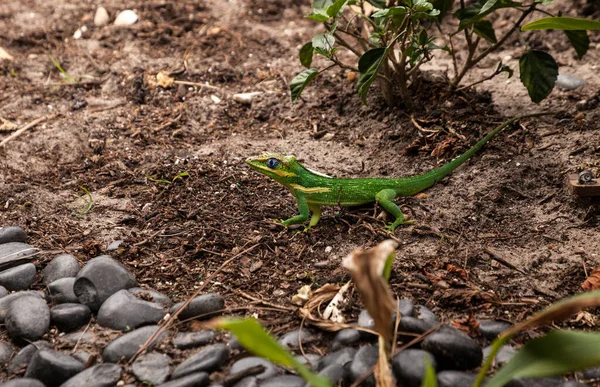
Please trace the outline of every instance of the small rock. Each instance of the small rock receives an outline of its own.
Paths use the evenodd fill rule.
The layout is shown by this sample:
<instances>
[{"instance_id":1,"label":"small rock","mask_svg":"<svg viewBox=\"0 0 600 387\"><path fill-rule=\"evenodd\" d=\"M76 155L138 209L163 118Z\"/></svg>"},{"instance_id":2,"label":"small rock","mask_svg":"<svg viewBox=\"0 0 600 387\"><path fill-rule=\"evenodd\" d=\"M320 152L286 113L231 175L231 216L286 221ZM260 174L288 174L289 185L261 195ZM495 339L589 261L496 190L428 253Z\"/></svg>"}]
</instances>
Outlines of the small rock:
<instances>
[{"instance_id":1,"label":"small rock","mask_svg":"<svg viewBox=\"0 0 600 387\"><path fill-rule=\"evenodd\" d=\"M448 369L465 370L474 368L480 366L483 358L483 353L481 348L476 341L459 331L448 326L443 326L440 330L431 334L425 338L421 344L421 348L433 354L440 369Z\"/></svg>"},{"instance_id":2,"label":"small rock","mask_svg":"<svg viewBox=\"0 0 600 387\"><path fill-rule=\"evenodd\" d=\"M15 266L30 262L37 250L31 246L27 244L19 242L7 242L9 243L0 244L0 270L5 270Z\"/></svg>"},{"instance_id":3,"label":"small rock","mask_svg":"<svg viewBox=\"0 0 600 387\"><path fill-rule=\"evenodd\" d=\"M348 328L340 330L336 335L332 347L334 351L339 349L345 345L350 345L355 343L359 341L361 337L360 332L355 329Z\"/></svg>"},{"instance_id":4,"label":"small rock","mask_svg":"<svg viewBox=\"0 0 600 387\"><path fill-rule=\"evenodd\" d=\"M586 85L586 81L582 79L577 76L570 74L559 74L555 82L556 86L562 89L569 90L574 90L585 85Z\"/></svg>"},{"instance_id":5,"label":"small rock","mask_svg":"<svg viewBox=\"0 0 600 387\"><path fill-rule=\"evenodd\" d=\"M220 343L205 347L195 354L191 356L177 367L175 369L171 377L173 380L193 373L202 372L211 372L217 370L228 360L229 354L229 348L225 345Z\"/></svg>"},{"instance_id":6,"label":"small rock","mask_svg":"<svg viewBox=\"0 0 600 387\"><path fill-rule=\"evenodd\" d=\"M326 377L334 386L336 386L347 377L348 372L344 367L338 364L332 364L320 370L319 375ZM305 387L311 387L307 383Z\"/></svg>"},{"instance_id":7,"label":"small rock","mask_svg":"<svg viewBox=\"0 0 600 387\"><path fill-rule=\"evenodd\" d=\"M175 380L170 381L157 387L201 387L208 386L210 382L209 375L204 372L200 372L185 376Z\"/></svg>"},{"instance_id":8,"label":"small rock","mask_svg":"<svg viewBox=\"0 0 600 387\"><path fill-rule=\"evenodd\" d=\"M83 386L88 387L114 387L121 378L122 368L116 364L102 363L88 368L74 376L65 382L61 387L79 387Z\"/></svg>"},{"instance_id":9,"label":"small rock","mask_svg":"<svg viewBox=\"0 0 600 387\"><path fill-rule=\"evenodd\" d=\"M183 349L187 349L201 346L205 345L209 343L213 340L215 336L215 332L211 330L205 330L207 331L191 332L181 332L176 335L173 340L173 344L176 348Z\"/></svg>"},{"instance_id":10,"label":"small rock","mask_svg":"<svg viewBox=\"0 0 600 387\"><path fill-rule=\"evenodd\" d=\"M26 371L25 376L40 380L48 387L52 387L59 386L84 369L84 364L70 356L53 350L43 349L36 352L31 359Z\"/></svg>"},{"instance_id":11,"label":"small rock","mask_svg":"<svg viewBox=\"0 0 600 387\"><path fill-rule=\"evenodd\" d=\"M13 226L9 227L0 228L0 244L3 244L13 242L18 242L25 243L27 237L25 231L20 227Z\"/></svg>"},{"instance_id":12,"label":"small rock","mask_svg":"<svg viewBox=\"0 0 600 387\"><path fill-rule=\"evenodd\" d=\"M100 326L106 327L117 330L131 330L143 325L147 325L156 323L162 319L166 313L162 307L151 302L141 300L126 290L120 290L108 298L102 305L98 312L97 321Z\"/></svg>"},{"instance_id":13,"label":"small rock","mask_svg":"<svg viewBox=\"0 0 600 387\"><path fill-rule=\"evenodd\" d=\"M299 329L289 332L284 335L278 340L281 345L289 349L295 349L299 348L299 342L300 340L303 346L315 340L315 337L307 330L303 328L301 332Z\"/></svg>"},{"instance_id":14,"label":"small rock","mask_svg":"<svg viewBox=\"0 0 600 387\"><path fill-rule=\"evenodd\" d=\"M507 345L503 345L497 353L494 362L497 365L502 365L506 363L511 360L513 356L517 353L517 350L511 346ZM483 351L484 361L490 354L493 346L489 346L485 348L484 347Z\"/></svg>"},{"instance_id":15,"label":"small rock","mask_svg":"<svg viewBox=\"0 0 600 387\"><path fill-rule=\"evenodd\" d=\"M232 98L233 98L233 100L244 105L251 105L256 96L260 95L263 93L261 92L252 92L248 93L244 93L234 94Z\"/></svg>"},{"instance_id":16,"label":"small rock","mask_svg":"<svg viewBox=\"0 0 600 387\"><path fill-rule=\"evenodd\" d=\"M259 382L257 378L255 377L245 377L236 383L233 387L257 387L259 386L258 382Z\"/></svg>"},{"instance_id":17,"label":"small rock","mask_svg":"<svg viewBox=\"0 0 600 387\"><path fill-rule=\"evenodd\" d=\"M91 311L86 305L70 303L63 304L60 304L50 309L51 322L57 327L59 331L66 332L70 332L75 330L88 323L91 317Z\"/></svg>"},{"instance_id":18,"label":"small rock","mask_svg":"<svg viewBox=\"0 0 600 387\"><path fill-rule=\"evenodd\" d=\"M589 368L583 371L583 378L586 379L600 379L600 366L596 366L598 367Z\"/></svg>"},{"instance_id":19,"label":"small rock","mask_svg":"<svg viewBox=\"0 0 600 387\"><path fill-rule=\"evenodd\" d=\"M437 324L423 320L413 317L402 317L398 325L398 331L403 332L421 334L436 326ZM409 341L415 338L413 336L403 335L399 335L399 338L403 341Z\"/></svg>"},{"instance_id":20,"label":"small rock","mask_svg":"<svg viewBox=\"0 0 600 387\"><path fill-rule=\"evenodd\" d=\"M48 285L48 289L50 296L54 303L58 304L65 303L79 303L79 298L74 294L73 288L76 278L74 277L69 277L67 278L62 278L52 282Z\"/></svg>"},{"instance_id":21,"label":"small rock","mask_svg":"<svg viewBox=\"0 0 600 387\"><path fill-rule=\"evenodd\" d=\"M439 318L429 309L427 307L420 305L416 305L418 306L415 306L416 313L415 314L418 319L425 321L430 323L437 324L440 322Z\"/></svg>"},{"instance_id":22,"label":"small rock","mask_svg":"<svg viewBox=\"0 0 600 387\"><path fill-rule=\"evenodd\" d=\"M376 346L366 345L358 350L349 368L351 379L355 381L373 367L377 363L378 357L378 349ZM361 383L361 386L375 386L375 379L372 374Z\"/></svg>"},{"instance_id":23,"label":"small rock","mask_svg":"<svg viewBox=\"0 0 600 387\"><path fill-rule=\"evenodd\" d=\"M97 336L90 332L74 332L59 336L58 339L73 346L77 345L77 343L84 344L94 344L97 340Z\"/></svg>"},{"instance_id":24,"label":"small rock","mask_svg":"<svg viewBox=\"0 0 600 387\"><path fill-rule=\"evenodd\" d=\"M577 111L584 111L589 109L589 104L587 100L581 100L577 102L575 106Z\"/></svg>"},{"instance_id":25,"label":"small rock","mask_svg":"<svg viewBox=\"0 0 600 387\"><path fill-rule=\"evenodd\" d=\"M123 244L123 240L117 240L112 242L107 246L106 251L109 252L115 251Z\"/></svg>"},{"instance_id":26,"label":"small rock","mask_svg":"<svg viewBox=\"0 0 600 387\"><path fill-rule=\"evenodd\" d=\"M0 272L0 285L11 291L15 291L28 289L34 281L36 273L36 268L34 264L30 263L26 263Z\"/></svg>"},{"instance_id":27,"label":"small rock","mask_svg":"<svg viewBox=\"0 0 600 387\"><path fill-rule=\"evenodd\" d=\"M48 331L50 323L50 314L49 309L45 301L39 297L32 295L24 295L11 302L6 313L5 322L8 333L13 339L38 340Z\"/></svg>"},{"instance_id":28,"label":"small rock","mask_svg":"<svg viewBox=\"0 0 600 387\"><path fill-rule=\"evenodd\" d=\"M139 298L148 301L161 305L164 308L170 308L174 304L169 297L164 294L152 289L148 289L136 287L128 289L129 292Z\"/></svg>"},{"instance_id":29,"label":"small rock","mask_svg":"<svg viewBox=\"0 0 600 387\"><path fill-rule=\"evenodd\" d=\"M72 356L79 361L84 364L87 364L89 360L90 362L90 357L93 356L89 353L84 351L78 351L74 353L73 352Z\"/></svg>"},{"instance_id":30,"label":"small rock","mask_svg":"<svg viewBox=\"0 0 600 387\"><path fill-rule=\"evenodd\" d=\"M357 325L363 328L374 330L375 326L374 319L371 317L366 309L362 309L360 313L358 318ZM376 335L367 332L361 331L359 331L360 335L364 338L376 338Z\"/></svg>"},{"instance_id":31,"label":"small rock","mask_svg":"<svg viewBox=\"0 0 600 387\"><path fill-rule=\"evenodd\" d=\"M302 377L294 375L281 375L263 380L260 384L260 387L304 387L306 382Z\"/></svg>"},{"instance_id":32,"label":"small rock","mask_svg":"<svg viewBox=\"0 0 600 387\"><path fill-rule=\"evenodd\" d=\"M356 348L347 347L340 350L331 353L323 357L319 362L317 366L317 370L322 370L327 367L333 364L339 365L343 367L352 361L357 352Z\"/></svg>"},{"instance_id":33,"label":"small rock","mask_svg":"<svg viewBox=\"0 0 600 387\"><path fill-rule=\"evenodd\" d=\"M5 296L5 297L0 298L0 323L4 323L6 315L8 311L10 304L15 300L19 298L27 295L37 297L43 300L41 292L35 291L20 291Z\"/></svg>"},{"instance_id":34,"label":"small rock","mask_svg":"<svg viewBox=\"0 0 600 387\"><path fill-rule=\"evenodd\" d=\"M72 277L76 277L78 273L81 268L79 263L74 256L67 254L62 254L57 256L42 270L43 280L44 283L50 283L62 278Z\"/></svg>"},{"instance_id":35,"label":"small rock","mask_svg":"<svg viewBox=\"0 0 600 387\"><path fill-rule=\"evenodd\" d=\"M499 334L505 330L510 328L511 324L503 321L483 320L479 320L479 329L481 333L486 339L493 340L498 337Z\"/></svg>"},{"instance_id":36,"label":"small rock","mask_svg":"<svg viewBox=\"0 0 600 387\"><path fill-rule=\"evenodd\" d=\"M73 37L73 39L78 40L82 38L83 34L84 33L80 30L82 29L78 29L74 32Z\"/></svg>"},{"instance_id":37,"label":"small rock","mask_svg":"<svg viewBox=\"0 0 600 387\"><path fill-rule=\"evenodd\" d=\"M28 378L18 378L11 380L1 384L1 387L46 387L43 383L36 379Z\"/></svg>"},{"instance_id":38,"label":"small rock","mask_svg":"<svg viewBox=\"0 0 600 387\"><path fill-rule=\"evenodd\" d=\"M105 362L114 363L118 362L122 358L129 360L139 349L160 327L153 325L139 328L120 337L109 343L105 348L102 355ZM148 350L151 350L159 341L165 337L167 332L165 331L162 335L149 346Z\"/></svg>"},{"instance_id":39,"label":"small rock","mask_svg":"<svg viewBox=\"0 0 600 387\"><path fill-rule=\"evenodd\" d=\"M99 27L101 27L107 25L109 21L109 15L107 11L104 7L100 6L96 9L96 11L94 17L94 24Z\"/></svg>"},{"instance_id":40,"label":"small rock","mask_svg":"<svg viewBox=\"0 0 600 387\"><path fill-rule=\"evenodd\" d=\"M582 382L572 381L568 381L560 385L560 387L588 387L588 384L580 383Z\"/></svg>"},{"instance_id":41,"label":"small rock","mask_svg":"<svg viewBox=\"0 0 600 387\"><path fill-rule=\"evenodd\" d=\"M8 369L9 374L15 374L22 370L26 368L34 354L41 349L51 349L50 345L46 340L41 340L32 343L22 348L12 359L9 364Z\"/></svg>"},{"instance_id":42,"label":"small rock","mask_svg":"<svg viewBox=\"0 0 600 387\"><path fill-rule=\"evenodd\" d=\"M425 363L426 359L433 368L436 369L436 363L433 355L425 351L416 349L405 349L393 357L392 362L392 366L394 375L402 387L420 387L426 370Z\"/></svg>"},{"instance_id":43,"label":"small rock","mask_svg":"<svg viewBox=\"0 0 600 387\"><path fill-rule=\"evenodd\" d=\"M473 386L473 385L478 375L475 374L457 371L442 371L437 374L438 387L452 387Z\"/></svg>"},{"instance_id":44,"label":"small rock","mask_svg":"<svg viewBox=\"0 0 600 387\"><path fill-rule=\"evenodd\" d=\"M105 255L91 259L79 272L76 278L73 288L75 294L78 298L80 303L87 305L93 312L97 312L102 304L113 294L120 290L136 287L137 283L133 275L120 263L109 256Z\"/></svg>"},{"instance_id":45,"label":"small rock","mask_svg":"<svg viewBox=\"0 0 600 387\"><path fill-rule=\"evenodd\" d=\"M222 296L216 293L210 293L208 294L201 295L193 299L183 311L178 316L179 320L185 320L191 318L206 319L214 316L220 313L224 307L224 300ZM170 313L172 315L184 304L181 302L176 304L171 308Z\"/></svg>"},{"instance_id":46,"label":"small rock","mask_svg":"<svg viewBox=\"0 0 600 387\"><path fill-rule=\"evenodd\" d=\"M167 355L155 353L147 353L139 356L131 366L132 371L139 381L145 384L154 385L160 384L166 381L169 375L170 371L169 363L171 359Z\"/></svg>"},{"instance_id":47,"label":"small rock","mask_svg":"<svg viewBox=\"0 0 600 387\"><path fill-rule=\"evenodd\" d=\"M415 308L413 303L410 299L406 299L404 298L399 300L399 310L402 318L403 317L414 317Z\"/></svg>"},{"instance_id":48,"label":"small rock","mask_svg":"<svg viewBox=\"0 0 600 387\"><path fill-rule=\"evenodd\" d=\"M0 298L2 298L8 295L9 292L8 291L5 287L1 286L0 287Z\"/></svg>"},{"instance_id":49,"label":"small rock","mask_svg":"<svg viewBox=\"0 0 600 387\"><path fill-rule=\"evenodd\" d=\"M259 357L252 356L250 357L243 358L233 363L229 372L232 375L237 374L251 368L258 366L264 366L264 372L254 375L255 378L259 380L263 380L277 375L277 369L274 364L267 360Z\"/></svg>"},{"instance_id":50,"label":"small rock","mask_svg":"<svg viewBox=\"0 0 600 387\"><path fill-rule=\"evenodd\" d=\"M296 359L302 364L307 366L311 369L313 370L317 369L318 362L319 362L321 358L322 357L316 354L312 354L308 353L310 354L300 355L296 356Z\"/></svg>"},{"instance_id":51,"label":"small rock","mask_svg":"<svg viewBox=\"0 0 600 387\"><path fill-rule=\"evenodd\" d=\"M136 13L132 10L124 10L119 13L116 17L114 24L116 26L129 26L134 24L138 21L138 17Z\"/></svg>"},{"instance_id":52,"label":"small rock","mask_svg":"<svg viewBox=\"0 0 600 387\"><path fill-rule=\"evenodd\" d=\"M14 352L14 348L10 343L4 342L0 342L0 368L2 368L6 366L11 357Z\"/></svg>"}]
</instances>

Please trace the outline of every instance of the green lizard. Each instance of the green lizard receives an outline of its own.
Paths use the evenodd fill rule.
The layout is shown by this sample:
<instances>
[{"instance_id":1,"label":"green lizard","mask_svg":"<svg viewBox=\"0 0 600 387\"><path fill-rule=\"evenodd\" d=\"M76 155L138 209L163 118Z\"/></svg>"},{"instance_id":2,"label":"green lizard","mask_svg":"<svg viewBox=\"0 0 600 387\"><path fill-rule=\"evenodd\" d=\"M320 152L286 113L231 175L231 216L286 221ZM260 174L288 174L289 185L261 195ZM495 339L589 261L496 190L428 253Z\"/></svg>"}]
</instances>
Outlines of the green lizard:
<instances>
[{"instance_id":1,"label":"green lizard","mask_svg":"<svg viewBox=\"0 0 600 387\"><path fill-rule=\"evenodd\" d=\"M549 113L538 113L513 118L506 121L489 133L462 155L442 166L424 174L405 178L333 178L311 170L300 164L294 156L275 154L266 154L249 158L244 161L257 171L275 180L288 188L297 199L299 215L280 222L285 226L302 223L309 219L309 211L313 211L307 230L316 225L320 219L321 213L321 206L355 206L375 202L379 203L385 210L395 217L395 221L386 227L393 232L399 225L413 223L413 220L405 220L400 208L392 201L397 197L414 195L432 186L452 172L475 154L488 142L503 129L519 119L547 114Z\"/></svg>"}]
</instances>

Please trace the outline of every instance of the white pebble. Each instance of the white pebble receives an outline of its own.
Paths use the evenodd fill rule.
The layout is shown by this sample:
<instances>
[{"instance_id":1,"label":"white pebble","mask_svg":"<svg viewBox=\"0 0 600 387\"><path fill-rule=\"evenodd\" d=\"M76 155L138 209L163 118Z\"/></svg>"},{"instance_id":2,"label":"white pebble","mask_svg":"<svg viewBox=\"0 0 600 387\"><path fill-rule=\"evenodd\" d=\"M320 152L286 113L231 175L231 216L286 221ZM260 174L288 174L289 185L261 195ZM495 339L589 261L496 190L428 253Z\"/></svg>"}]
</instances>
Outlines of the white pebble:
<instances>
[{"instance_id":1,"label":"white pebble","mask_svg":"<svg viewBox=\"0 0 600 387\"><path fill-rule=\"evenodd\" d=\"M215 95L211 95L211 99L215 104L219 104L221 101L221 99Z\"/></svg>"},{"instance_id":2,"label":"white pebble","mask_svg":"<svg viewBox=\"0 0 600 387\"><path fill-rule=\"evenodd\" d=\"M116 26L129 26L134 24L137 22L138 18L137 14L132 10L124 10L118 14L114 22L115 27Z\"/></svg>"},{"instance_id":3,"label":"white pebble","mask_svg":"<svg viewBox=\"0 0 600 387\"><path fill-rule=\"evenodd\" d=\"M82 35L82 33L81 29L77 29L73 35L73 38L76 40L81 39Z\"/></svg>"},{"instance_id":4,"label":"white pebble","mask_svg":"<svg viewBox=\"0 0 600 387\"><path fill-rule=\"evenodd\" d=\"M95 13L94 20L94 24L99 27L103 26L108 24L109 20L109 15L107 11L104 7L100 6L101 7L98 7Z\"/></svg>"},{"instance_id":5,"label":"white pebble","mask_svg":"<svg viewBox=\"0 0 600 387\"><path fill-rule=\"evenodd\" d=\"M332 246L327 246L325 249L325 253L328 254L332 251Z\"/></svg>"},{"instance_id":6,"label":"white pebble","mask_svg":"<svg viewBox=\"0 0 600 387\"><path fill-rule=\"evenodd\" d=\"M263 93L261 92L252 92L248 93L241 93L233 95L233 100L239 103L247 105L250 105L256 96L257 96Z\"/></svg>"}]
</instances>

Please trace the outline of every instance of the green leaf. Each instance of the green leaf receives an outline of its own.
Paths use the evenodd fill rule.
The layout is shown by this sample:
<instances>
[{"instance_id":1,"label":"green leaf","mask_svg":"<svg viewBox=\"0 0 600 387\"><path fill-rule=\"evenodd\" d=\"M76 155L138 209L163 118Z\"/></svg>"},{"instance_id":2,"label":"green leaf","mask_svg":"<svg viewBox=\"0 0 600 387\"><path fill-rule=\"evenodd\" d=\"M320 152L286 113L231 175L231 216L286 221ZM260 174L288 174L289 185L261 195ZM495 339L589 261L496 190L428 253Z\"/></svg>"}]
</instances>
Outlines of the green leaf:
<instances>
[{"instance_id":1,"label":"green leaf","mask_svg":"<svg viewBox=\"0 0 600 387\"><path fill-rule=\"evenodd\" d=\"M427 33L425 29L424 29L420 31L418 37L418 45L423 46L427 45L429 43Z\"/></svg>"},{"instance_id":2,"label":"green leaf","mask_svg":"<svg viewBox=\"0 0 600 387\"><path fill-rule=\"evenodd\" d=\"M256 320L252 319L245 319L224 318L216 320L216 327L230 331L235 335L238 340L247 350L272 362L285 367L293 367L307 382L316 387L332 387L331 382L325 377L312 373L307 367L302 364L289 352L282 347L274 338L270 336Z\"/></svg>"},{"instance_id":3,"label":"green leaf","mask_svg":"<svg viewBox=\"0 0 600 387\"><path fill-rule=\"evenodd\" d=\"M501 387L514 378L523 377L539 377L554 376L600 365L600 334L588 332L566 331L554 331L542 337L530 341L503 367L493 377L485 386L490 387Z\"/></svg>"},{"instance_id":4,"label":"green leaf","mask_svg":"<svg viewBox=\"0 0 600 387\"><path fill-rule=\"evenodd\" d=\"M538 0L534 1L537 3L541 3L543 5L547 5L551 4L555 2L555 0Z\"/></svg>"},{"instance_id":5,"label":"green leaf","mask_svg":"<svg viewBox=\"0 0 600 387\"><path fill-rule=\"evenodd\" d=\"M391 275L392 267L393 262L395 257L395 253L391 253L386 259L382 275L386 282L389 282L389 279Z\"/></svg>"},{"instance_id":6,"label":"green leaf","mask_svg":"<svg viewBox=\"0 0 600 387\"><path fill-rule=\"evenodd\" d=\"M299 53L299 58L301 63L304 67L308 68L311 66L314 50L312 43L313 42L309 42L305 44L304 44L300 50Z\"/></svg>"},{"instance_id":7,"label":"green leaf","mask_svg":"<svg viewBox=\"0 0 600 387\"><path fill-rule=\"evenodd\" d=\"M497 43L497 40L494 29L491 22L485 19L479 21L474 24L473 29L474 33L492 43Z\"/></svg>"},{"instance_id":8,"label":"green leaf","mask_svg":"<svg viewBox=\"0 0 600 387\"><path fill-rule=\"evenodd\" d=\"M454 2L454 0L432 0L431 2L433 5L434 9L439 10L440 14L438 16L438 20L440 21L447 15L450 10L451 12Z\"/></svg>"},{"instance_id":9,"label":"green leaf","mask_svg":"<svg viewBox=\"0 0 600 387\"><path fill-rule=\"evenodd\" d=\"M500 62L496 71L499 73L506 72L508 73L508 78L511 78L514 74L514 72L509 66L505 65L501 62Z\"/></svg>"},{"instance_id":10,"label":"green leaf","mask_svg":"<svg viewBox=\"0 0 600 387\"><path fill-rule=\"evenodd\" d=\"M318 22L325 22L329 20L329 19L326 15L314 13L307 15L306 18L317 21Z\"/></svg>"},{"instance_id":11,"label":"green leaf","mask_svg":"<svg viewBox=\"0 0 600 387\"><path fill-rule=\"evenodd\" d=\"M366 96L369 89L374 80L375 80L380 67L386 55L387 49L385 48L374 48L363 54L359 60L358 65L360 75L357 84L357 89L359 96L364 104L367 104L366 100Z\"/></svg>"},{"instance_id":12,"label":"green leaf","mask_svg":"<svg viewBox=\"0 0 600 387\"><path fill-rule=\"evenodd\" d=\"M519 2L515 2L511 0L495 0L492 7L482 11L483 5L479 2L474 3L469 6L462 9L457 10L454 14L460 21L461 28L465 28L473 24L482 19L489 14L498 9L505 8L512 8L517 7L523 4Z\"/></svg>"},{"instance_id":13,"label":"green leaf","mask_svg":"<svg viewBox=\"0 0 600 387\"><path fill-rule=\"evenodd\" d=\"M429 360L426 356L425 359L425 374L422 382L421 387L438 387L435 370L431 364L430 364Z\"/></svg>"},{"instance_id":14,"label":"green leaf","mask_svg":"<svg viewBox=\"0 0 600 387\"><path fill-rule=\"evenodd\" d=\"M374 6L374 7L382 9L386 8L387 4L387 0L367 0L367 2Z\"/></svg>"},{"instance_id":15,"label":"green leaf","mask_svg":"<svg viewBox=\"0 0 600 387\"><path fill-rule=\"evenodd\" d=\"M333 47L335 43L335 39L332 34L327 33L323 33L315 36L312 40L312 44L314 52L327 57L331 57Z\"/></svg>"},{"instance_id":16,"label":"green leaf","mask_svg":"<svg viewBox=\"0 0 600 387\"><path fill-rule=\"evenodd\" d=\"M293 103L297 102L297 100L306 86L314 79L319 75L319 70L315 68L311 68L303 71L294 77L290 83L290 88L292 100Z\"/></svg>"},{"instance_id":17,"label":"green leaf","mask_svg":"<svg viewBox=\"0 0 600 387\"><path fill-rule=\"evenodd\" d=\"M549 95L553 88L558 75L558 66L552 56L546 52L538 51L528 51L519 59L520 73L520 79L527 89L531 100L535 103L539 103Z\"/></svg>"},{"instance_id":18,"label":"green leaf","mask_svg":"<svg viewBox=\"0 0 600 387\"><path fill-rule=\"evenodd\" d=\"M348 0L336 0L332 5L328 7L326 12L328 16L332 17L332 18L336 17L346 4L347 4Z\"/></svg>"},{"instance_id":19,"label":"green leaf","mask_svg":"<svg viewBox=\"0 0 600 387\"><path fill-rule=\"evenodd\" d=\"M540 30L545 30L549 29L556 30L600 30L600 22L581 18L559 17L549 17L547 18L543 18L529 23L521 27L521 31Z\"/></svg>"},{"instance_id":20,"label":"green leaf","mask_svg":"<svg viewBox=\"0 0 600 387\"><path fill-rule=\"evenodd\" d=\"M407 13L407 8L402 6L399 6L395 7L379 10L375 12L371 15L372 17L377 18L389 16L404 15Z\"/></svg>"},{"instance_id":21,"label":"green leaf","mask_svg":"<svg viewBox=\"0 0 600 387\"><path fill-rule=\"evenodd\" d=\"M566 30L564 31L576 52L577 52L579 59L581 59L589 49L590 41L587 31Z\"/></svg>"},{"instance_id":22,"label":"green leaf","mask_svg":"<svg viewBox=\"0 0 600 387\"><path fill-rule=\"evenodd\" d=\"M487 0L483 5L479 13L482 14L486 14L488 11L493 10L494 7L497 1L498 0Z\"/></svg>"},{"instance_id":23,"label":"green leaf","mask_svg":"<svg viewBox=\"0 0 600 387\"><path fill-rule=\"evenodd\" d=\"M430 11L434 9L433 4L425 0L414 0L413 3L412 9L417 12L425 12Z\"/></svg>"}]
</instances>

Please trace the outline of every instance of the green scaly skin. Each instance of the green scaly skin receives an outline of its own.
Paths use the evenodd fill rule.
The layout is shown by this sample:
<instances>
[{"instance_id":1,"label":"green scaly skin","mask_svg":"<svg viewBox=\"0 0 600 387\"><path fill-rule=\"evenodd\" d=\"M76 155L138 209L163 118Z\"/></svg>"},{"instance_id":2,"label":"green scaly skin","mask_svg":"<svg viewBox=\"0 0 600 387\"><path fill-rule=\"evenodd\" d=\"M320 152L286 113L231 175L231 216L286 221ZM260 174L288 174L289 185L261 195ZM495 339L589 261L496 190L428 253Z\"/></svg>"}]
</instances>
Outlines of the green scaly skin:
<instances>
[{"instance_id":1,"label":"green scaly skin","mask_svg":"<svg viewBox=\"0 0 600 387\"><path fill-rule=\"evenodd\" d=\"M413 223L413 220L405 220L400 208L392 201L397 197L414 195L432 186L448 175L474 155L488 142L503 129L520 119L543 115L549 113L538 113L513 118L508 120L493 130L463 154L441 167L421 175L401 178L333 178L317 173L306 168L297 161L295 157L278 154L266 154L249 158L244 161L257 171L275 180L288 188L297 199L299 214L281 222L286 227L295 224L307 222L311 211L312 215L307 230L316 225L320 219L321 213L321 206L356 206L374 202L378 203L389 213L395 217L395 221L386 226L392 232L400 225Z\"/></svg>"}]
</instances>

